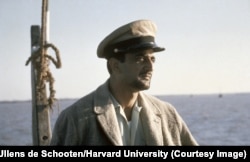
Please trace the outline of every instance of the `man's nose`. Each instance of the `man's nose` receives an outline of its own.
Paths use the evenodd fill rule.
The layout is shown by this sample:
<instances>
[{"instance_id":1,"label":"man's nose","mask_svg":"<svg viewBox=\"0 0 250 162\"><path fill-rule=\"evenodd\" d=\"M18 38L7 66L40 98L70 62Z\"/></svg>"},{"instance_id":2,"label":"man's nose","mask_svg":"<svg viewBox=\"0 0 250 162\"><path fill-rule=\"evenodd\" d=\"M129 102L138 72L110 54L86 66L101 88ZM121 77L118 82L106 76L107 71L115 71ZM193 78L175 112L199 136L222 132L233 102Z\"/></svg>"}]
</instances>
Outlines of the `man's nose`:
<instances>
[{"instance_id":1,"label":"man's nose","mask_svg":"<svg viewBox=\"0 0 250 162\"><path fill-rule=\"evenodd\" d=\"M154 61L150 59L147 59L146 64L146 66L145 66L147 70L153 71L154 63Z\"/></svg>"}]
</instances>

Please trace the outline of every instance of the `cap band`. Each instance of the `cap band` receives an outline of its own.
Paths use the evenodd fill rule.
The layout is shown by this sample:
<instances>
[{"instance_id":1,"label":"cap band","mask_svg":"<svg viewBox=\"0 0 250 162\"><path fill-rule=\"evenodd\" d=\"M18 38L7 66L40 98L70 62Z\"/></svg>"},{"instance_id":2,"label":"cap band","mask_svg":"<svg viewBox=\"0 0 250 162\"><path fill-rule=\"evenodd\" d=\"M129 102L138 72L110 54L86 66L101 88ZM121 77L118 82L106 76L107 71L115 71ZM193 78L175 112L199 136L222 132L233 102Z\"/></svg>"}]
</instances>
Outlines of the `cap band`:
<instances>
[{"instance_id":1,"label":"cap band","mask_svg":"<svg viewBox=\"0 0 250 162\"><path fill-rule=\"evenodd\" d=\"M134 38L124 41L119 42L111 45L107 46L104 51L105 51L106 55L108 55L110 56L116 53L122 53L135 49L139 48L143 46L155 46L154 37L150 36L147 36L143 37L138 37Z\"/></svg>"}]
</instances>

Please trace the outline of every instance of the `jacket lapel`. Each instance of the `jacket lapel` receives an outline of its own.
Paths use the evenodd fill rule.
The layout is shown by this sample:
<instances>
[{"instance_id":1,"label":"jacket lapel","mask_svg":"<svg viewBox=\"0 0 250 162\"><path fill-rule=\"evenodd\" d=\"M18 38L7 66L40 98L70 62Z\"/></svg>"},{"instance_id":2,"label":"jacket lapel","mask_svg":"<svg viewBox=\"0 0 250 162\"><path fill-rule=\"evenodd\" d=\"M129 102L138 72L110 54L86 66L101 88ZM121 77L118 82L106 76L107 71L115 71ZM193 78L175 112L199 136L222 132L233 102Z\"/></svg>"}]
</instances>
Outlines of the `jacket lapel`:
<instances>
[{"instance_id":1,"label":"jacket lapel","mask_svg":"<svg viewBox=\"0 0 250 162\"><path fill-rule=\"evenodd\" d=\"M157 145L163 145L163 140L162 131L161 120L160 111L158 110L156 105L153 105L153 104L146 96L141 93L140 94L140 101L139 101L142 107L141 113L142 125L144 132L145 139L146 141L146 145L152 145L150 146Z\"/></svg>"},{"instance_id":2,"label":"jacket lapel","mask_svg":"<svg viewBox=\"0 0 250 162\"><path fill-rule=\"evenodd\" d=\"M115 145L122 145L122 141L120 132L118 123L116 117L115 110L110 105L103 110L104 109L100 107L96 107L96 112L97 112L101 113L97 116L97 121L98 119L99 123L103 129L107 136L112 142Z\"/></svg>"},{"instance_id":3,"label":"jacket lapel","mask_svg":"<svg viewBox=\"0 0 250 162\"><path fill-rule=\"evenodd\" d=\"M108 80L104 85L100 86L96 91L95 97L94 100L94 110L98 115L97 114L97 119L100 125L107 136L111 141L114 145L122 145L122 140L119 127L117 120L116 113L111 100L109 96L110 96L108 88Z\"/></svg>"}]
</instances>

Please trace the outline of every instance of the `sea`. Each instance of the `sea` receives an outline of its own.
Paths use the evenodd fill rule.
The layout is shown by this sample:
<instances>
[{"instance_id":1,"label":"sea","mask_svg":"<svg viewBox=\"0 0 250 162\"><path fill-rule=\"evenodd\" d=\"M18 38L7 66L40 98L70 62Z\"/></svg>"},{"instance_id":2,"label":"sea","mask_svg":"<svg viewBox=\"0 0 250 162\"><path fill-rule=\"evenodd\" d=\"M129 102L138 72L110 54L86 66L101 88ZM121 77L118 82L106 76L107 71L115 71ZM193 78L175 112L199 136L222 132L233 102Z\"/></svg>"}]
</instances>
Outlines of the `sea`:
<instances>
[{"instance_id":1,"label":"sea","mask_svg":"<svg viewBox=\"0 0 250 162\"><path fill-rule=\"evenodd\" d=\"M250 146L250 93L233 93L229 94L213 94L191 95L163 95L155 96L161 99L172 104L185 121L196 140L202 146ZM31 101L0 101L0 145L9 146L28 146L33 145L32 136L32 105ZM50 113L51 130L53 129L55 121L62 110L74 103L78 99L58 99L56 105Z\"/></svg>"}]
</instances>

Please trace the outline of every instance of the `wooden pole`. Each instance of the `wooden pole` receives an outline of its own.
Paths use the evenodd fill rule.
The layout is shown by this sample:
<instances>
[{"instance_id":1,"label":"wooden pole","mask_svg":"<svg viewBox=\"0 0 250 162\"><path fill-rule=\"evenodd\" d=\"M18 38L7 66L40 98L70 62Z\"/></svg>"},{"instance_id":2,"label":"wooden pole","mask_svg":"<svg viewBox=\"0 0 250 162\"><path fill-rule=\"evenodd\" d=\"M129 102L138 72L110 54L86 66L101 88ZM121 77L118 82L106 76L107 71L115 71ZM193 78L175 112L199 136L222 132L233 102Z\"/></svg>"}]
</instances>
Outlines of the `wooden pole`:
<instances>
[{"instance_id":1,"label":"wooden pole","mask_svg":"<svg viewBox=\"0 0 250 162\"><path fill-rule=\"evenodd\" d=\"M36 63L32 63L31 68L31 73L32 93L32 127L33 141L33 145L37 145L42 146L49 145L51 138L50 116L50 108L48 105L46 90L46 84L41 91L40 95L41 95L38 99L37 96L38 91L37 93L38 74L37 70L34 66L36 65ZM34 55L40 47L40 39L41 35L40 26L34 25L32 26L31 27L31 55ZM32 60L35 61L41 61L39 60Z\"/></svg>"}]
</instances>

